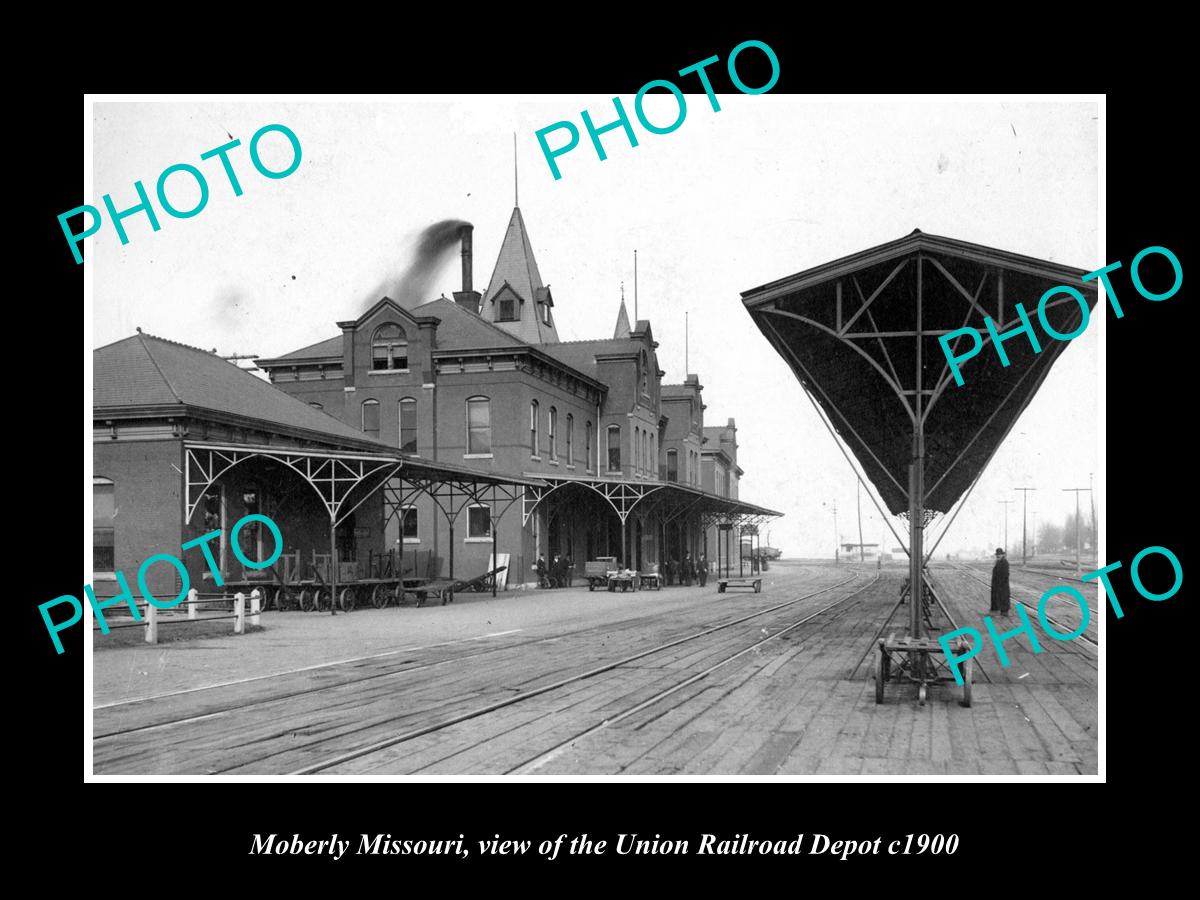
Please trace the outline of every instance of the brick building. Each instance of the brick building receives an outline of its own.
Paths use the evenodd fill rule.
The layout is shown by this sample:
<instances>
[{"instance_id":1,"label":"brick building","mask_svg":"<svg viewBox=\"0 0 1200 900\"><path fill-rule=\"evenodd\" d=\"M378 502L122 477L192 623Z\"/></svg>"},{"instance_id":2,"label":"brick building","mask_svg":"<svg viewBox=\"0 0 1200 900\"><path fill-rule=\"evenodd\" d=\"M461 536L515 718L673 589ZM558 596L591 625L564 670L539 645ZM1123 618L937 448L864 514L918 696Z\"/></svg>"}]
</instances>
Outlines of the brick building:
<instances>
[{"instance_id":1,"label":"brick building","mask_svg":"<svg viewBox=\"0 0 1200 900\"><path fill-rule=\"evenodd\" d=\"M94 351L94 584L99 597L116 594L115 571L133 580L144 562L163 552L184 558L190 581L204 590L214 581L199 550L180 551L181 544L218 529L222 536L211 545L223 579L246 576L227 545L231 526L249 512L265 514L280 527L291 568L341 584L369 575L374 560L385 557L420 575L465 577L488 571L493 553L508 555L509 583L532 583L536 558L569 555L581 571L584 561L612 556L639 570L706 551L706 528L718 519L744 521L777 514L736 500L736 444L703 425L702 387L694 374L681 385L664 385L649 321L630 322L622 299L612 338L561 342L555 323L555 300L539 272L520 210L514 209L491 280L484 295L472 290L471 226L462 229L463 291L407 309L386 296L354 319L337 322L340 334L276 358L257 360L269 383L202 349L140 333ZM180 587L177 571L161 561L146 568L146 583L155 595L170 599ZM240 548L249 559L271 556L270 536L256 523L240 531ZM733 482L711 476L724 465Z\"/></svg>"},{"instance_id":2,"label":"brick building","mask_svg":"<svg viewBox=\"0 0 1200 900\"><path fill-rule=\"evenodd\" d=\"M472 226L462 227L463 290L408 309L386 296L356 319L336 323L342 334L280 356L256 361L276 387L403 453L494 473L518 473L545 482L523 502L522 516L505 517L496 538L501 550L512 555L513 581L529 581L537 556L569 555L580 570L584 560L611 555L638 569L705 551L704 515L714 508L701 502L700 492L736 501L738 476L733 420L725 429L704 428L700 379L690 373L681 385L663 384L650 322L631 322L622 299L611 338L562 342L555 321L555 299L542 278L520 208L514 208L487 289L482 295L472 289ZM452 543L465 572L485 570L493 539L489 509L469 510L465 528L439 514L432 499L416 495L410 502L385 508L387 544L402 552L418 548L445 559Z\"/></svg>"}]
</instances>

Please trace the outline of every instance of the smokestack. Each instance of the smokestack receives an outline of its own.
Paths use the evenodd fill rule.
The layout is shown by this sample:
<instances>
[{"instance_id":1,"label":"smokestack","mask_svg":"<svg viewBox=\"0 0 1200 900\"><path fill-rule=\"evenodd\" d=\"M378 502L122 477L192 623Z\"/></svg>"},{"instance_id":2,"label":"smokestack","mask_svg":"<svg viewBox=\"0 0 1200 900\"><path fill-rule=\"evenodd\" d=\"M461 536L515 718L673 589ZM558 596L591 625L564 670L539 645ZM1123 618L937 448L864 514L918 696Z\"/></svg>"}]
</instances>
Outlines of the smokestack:
<instances>
[{"instance_id":1,"label":"smokestack","mask_svg":"<svg viewBox=\"0 0 1200 900\"><path fill-rule=\"evenodd\" d=\"M473 225L465 224L459 228L459 235L461 243L462 277L462 293L473 291L472 280L472 270L473 266L472 251Z\"/></svg>"},{"instance_id":2,"label":"smokestack","mask_svg":"<svg viewBox=\"0 0 1200 900\"><path fill-rule=\"evenodd\" d=\"M473 289L473 252L472 248L473 232L473 226L469 223L464 223L457 229L461 244L462 290L454 293L455 303L478 315L481 295Z\"/></svg>"}]
</instances>

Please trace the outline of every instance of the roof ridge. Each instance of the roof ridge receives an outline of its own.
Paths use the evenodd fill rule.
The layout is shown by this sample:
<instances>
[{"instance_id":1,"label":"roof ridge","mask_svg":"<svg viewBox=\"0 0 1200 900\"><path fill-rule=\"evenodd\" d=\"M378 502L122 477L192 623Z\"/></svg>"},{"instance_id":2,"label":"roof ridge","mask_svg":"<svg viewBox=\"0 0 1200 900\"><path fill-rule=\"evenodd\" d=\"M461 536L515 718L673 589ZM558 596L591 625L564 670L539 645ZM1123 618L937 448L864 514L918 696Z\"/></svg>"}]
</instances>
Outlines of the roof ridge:
<instances>
[{"instance_id":1,"label":"roof ridge","mask_svg":"<svg viewBox=\"0 0 1200 900\"><path fill-rule=\"evenodd\" d=\"M136 336L155 369L179 404L184 404L185 402L179 392L158 363L146 342L145 338L150 337L154 337L167 343L178 343L165 339L157 338L156 336L143 333L140 330L136 332ZM178 346L186 347L193 350L197 349L188 345L178 344Z\"/></svg>"},{"instance_id":2,"label":"roof ridge","mask_svg":"<svg viewBox=\"0 0 1200 900\"><path fill-rule=\"evenodd\" d=\"M460 306L457 302L445 297L440 297L422 306L443 301L451 305L463 315L471 316L492 330L510 339L515 340L525 347L537 346L526 341L517 334L502 328L477 313L471 313Z\"/></svg>"}]
</instances>

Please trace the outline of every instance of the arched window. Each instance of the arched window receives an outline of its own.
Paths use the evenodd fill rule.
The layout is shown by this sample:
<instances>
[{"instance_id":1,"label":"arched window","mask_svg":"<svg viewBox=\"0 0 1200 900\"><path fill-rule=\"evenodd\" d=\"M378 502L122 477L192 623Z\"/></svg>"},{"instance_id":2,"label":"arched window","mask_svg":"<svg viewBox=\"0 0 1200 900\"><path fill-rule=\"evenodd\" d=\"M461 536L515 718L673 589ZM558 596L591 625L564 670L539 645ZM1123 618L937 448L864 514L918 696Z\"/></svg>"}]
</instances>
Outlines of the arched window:
<instances>
[{"instance_id":1,"label":"arched window","mask_svg":"<svg viewBox=\"0 0 1200 900\"><path fill-rule=\"evenodd\" d=\"M635 426L633 436L633 451L634 467L635 471L641 471L640 438L640 429Z\"/></svg>"},{"instance_id":2,"label":"arched window","mask_svg":"<svg viewBox=\"0 0 1200 900\"><path fill-rule=\"evenodd\" d=\"M549 412L548 438L549 440L549 456L551 460L557 460L557 412L556 407L551 406Z\"/></svg>"},{"instance_id":3,"label":"arched window","mask_svg":"<svg viewBox=\"0 0 1200 900\"><path fill-rule=\"evenodd\" d=\"M408 345L405 333L398 324L388 323L378 327L375 331L372 340L372 370L408 370Z\"/></svg>"},{"instance_id":4,"label":"arched window","mask_svg":"<svg viewBox=\"0 0 1200 900\"><path fill-rule=\"evenodd\" d=\"M659 468L656 441L656 434L652 433L650 439L651 467L651 472L653 476L657 478L659 473Z\"/></svg>"},{"instance_id":5,"label":"arched window","mask_svg":"<svg viewBox=\"0 0 1200 900\"><path fill-rule=\"evenodd\" d=\"M593 424L588 420L585 424L585 471L592 471L593 431Z\"/></svg>"},{"instance_id":6,"label":"arched window","mask_svg":"<svg viewBox=\"0 0 1200 900\"><path fill-rule=\"evenodd\" d=\"M414 454L418 453L417 444L416 400L412 398L402 398L399 402L399 444L401 452Z\"/></svg>"},{"instance_id":7,"label":"arched window","mask_svg":"<svg viewBox=\"0 0 1200 900\"><path fill-rule=\"evenodd\" d=\"M641 390L643 395L649 396L649 373L648 358L644 349L641 353Z\"/></svg>"},{"instance_id":8,"label":"arched window","mask_svg":"<svg viewBox=\"0 0 1200 900\"><path fill-rule=\"evenodd\" d=\"M568 413L566 419L566 449L567 465L570 466L574 465L573 448L573 415Z\"/></svg>"},{"instance_id":9,"label":"arched window","mask_svg":"<svg viewBox=\"0 0 1200 900\"><path fill-rule=\"evenodd\" d=\"M467 455L490 455L492 451L490 416L490 399L485 397L471 397L466 402L467 424Z\"/></svg>"},{"instance_id":10,"label":"arched window","mask_svg":"<svg viewBox=\"0 0 1200 900\"><path fill-rule=\"evenodd\" d=\"M93 576L107 575L115 577L114 519L116 510L115 501L115 485L112 480L101 477L93 477Z\"/></svg>"},{"instance_id":11,"label":"arched window","mask_svg":"<svg viewBox=\"0 0 1200 900\"><path fill-rule=\"evenodd\" d=\"M532 400L530 406L530 448L532 457L538 457L538 433L540 408L537 400Z\"/></svg>"},{"instance_id":12,"label":"arched window","mask_svg":"<svg viewBox=\"0 0 1200 900\"><path fill-rule=\"evenodd\" d=\"M620 471L621 465L620 425L610 425L607 430L608 470L612 472Z\"/></svg>"},{"instance_id":13,"label":"arched window","mask_svg":"<svg viewBox=\"0 0 1200 900\"><path fill-rule=\"evenodd\" d=\"M650 461L648 449L649 438L648 437L648 431L643 430L641 438L641 452L643 471L650 471Z\"/></svg>"},{"instance_id":14,"label":"arched window","mask_svg":"<svg viewBox=\"0 0 1200 900\"><path fill-rule=\"evenodd\" d=\"M377 400L370 399L364 401L362 405L361 416L362 428L363 432L375 438L379 438L380 427L379 408L379 404Z\"/></svg>"},{"instance_id":15,"label":"arched window","mask_svg":"<svg viewBox=\"0 0 1200 900\"><path fill-rule=\"evenodd\" d=\"M401 507L401 512L400 516L402 541L405 543L419 543L418 512L417 508L412 505L406 505Z\"/></svg>"},{"instance_id":16,"label":"arched window","mask_svg":"<svg viewBox=\"0 0 1200 900\"><path fill-rule=\"evenodd\" d=\"M676 449L668 449L666 452L666 480L669 482L678 482L678 455Z\"/></svg>"}]
</instances>

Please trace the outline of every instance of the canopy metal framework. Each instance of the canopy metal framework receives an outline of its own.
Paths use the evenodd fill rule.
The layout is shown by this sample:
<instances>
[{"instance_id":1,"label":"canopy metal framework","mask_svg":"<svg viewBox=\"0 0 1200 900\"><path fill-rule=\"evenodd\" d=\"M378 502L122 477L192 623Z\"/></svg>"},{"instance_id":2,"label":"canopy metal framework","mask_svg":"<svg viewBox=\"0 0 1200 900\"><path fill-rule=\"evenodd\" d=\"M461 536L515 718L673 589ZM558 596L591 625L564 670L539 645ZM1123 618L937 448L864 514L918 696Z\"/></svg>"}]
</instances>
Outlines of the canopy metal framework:
<instances>
[{"instance_id":1,"label":"canopy metal framework","mask_svg":"<svg viewBox=\"0 0 1200 900\"><path fill-rule=\"evenodd\" d=\"M696 488L674 482L640 481L600 478L553 476L537 473L525 473L526 478L540 480L542 484L531 484L526 487L523 505L523 523L527 523L540 504L557 491L573 484L592 490L606 501L618 517L622 526L622 562L628 561L626 522L630 516L649 517L657 515L663 525L694 513L702 523L712 516L738 517L753 516L764 519L783 515L778 512L705 492Z\"/></svg>"},{"instance_id":2,"label":"canopy metal framework","mask_svg":"<svg viewBox=\"0 0 1200 900\"><path fill-rule=\"evenodd\" d=\"M330 519L331 596L337 597L336 530L364 503L382 489L386 505L392 505L388 520L419 493L429 496L448 521L450 530L449 577L454 577L454 523L461 511L471 505L488 505L493 543L493 559L496 552L496 524L515 502L521 499L527 486L539 486L539 482L514 476L476 472L466 468L384 451L378 454L185 441L185 523L190 523L198 504L214 482L234 467L254 458L274 461L292 470L317 493ZM497 588L493 578L493 597Z\"/></svg>"},{"instance_id":3,"label":"canopy metal framework","mask_svg":"<svg viewBox=\"0 0 1200 900\"><path fill-rule=\"evenodd\" d=\"M910 584L924 586L924 532L934 514L947 512L970 491L1067 344L1037 330L1039 322L1061 335L1074 333L1097 302L1095 285L1081 281L1084 270L917 231L902 238L744 292L741 300L764 335L792 370L836 437L847 445L892 516L908 513ZM964 385L959 386L938 339L967 327L976 328L981 336L980 352L960 365ZM922 603L910 603L908 653L922 653L935 642L923 635ZM910 677L922 686L934 677L932 663L911 657ZM1086 310L1074 296L1053 289L1068 284L1083 298ZM996 345L984 320L989 317L1001 340ZM951 343L951 353L961 352L962 334ZM1030 320L1029 334L1017 333Z\"/></svg>"},{"instance_id":4,"label":"canopy metal framework","mask_svg":"<svg viewBox=\"0 0 1200 900\"><path fill-rule=\"evenodd\" d=\"M385 500L385 526L417 497L423 495L429 498L447 521L449 532L448 576L454 579L455 522L463 511L474 506L488 507L493 559L497 558L497 527L506 512L525 495L526 490L541 487L538 481L510 476L498 476L457 467L450 468L423 460L417 461L409 459L397 477L389 479L383 487ZM492 578L492 594L496 595L496 579Z\"/></svg>"}]
</instances>

